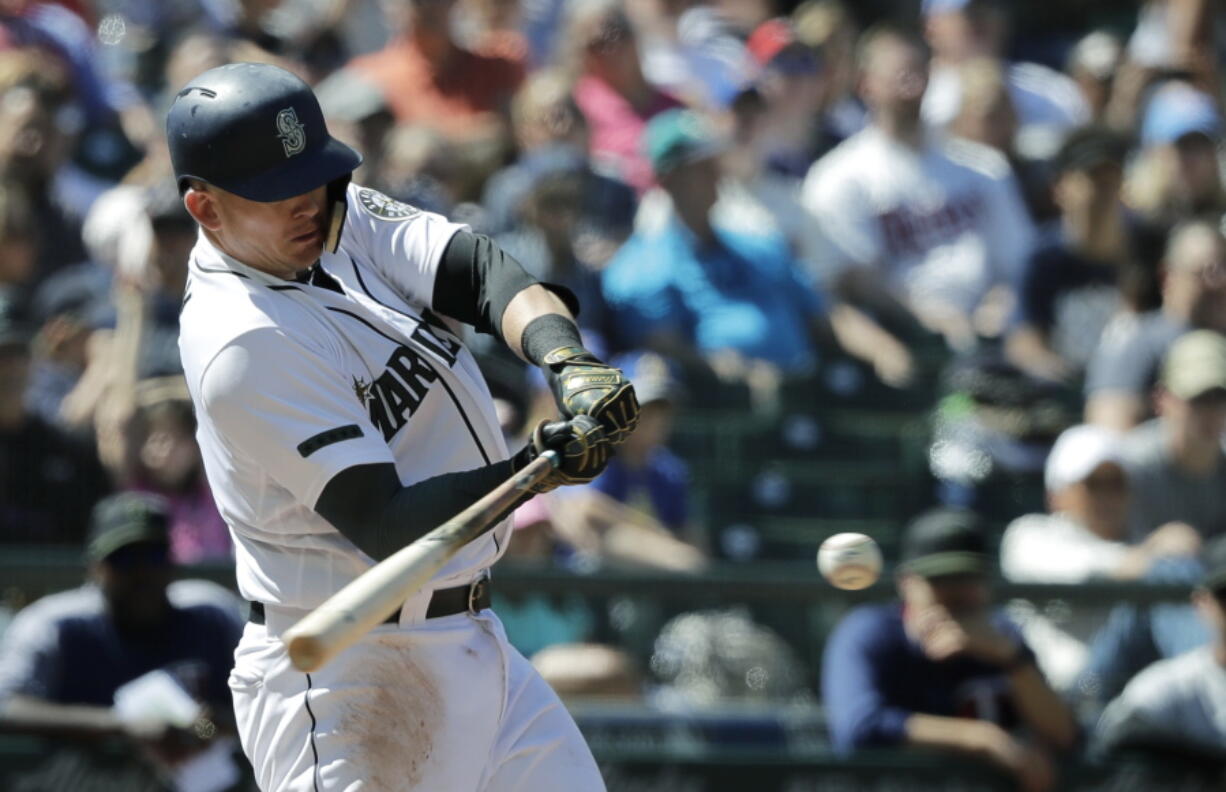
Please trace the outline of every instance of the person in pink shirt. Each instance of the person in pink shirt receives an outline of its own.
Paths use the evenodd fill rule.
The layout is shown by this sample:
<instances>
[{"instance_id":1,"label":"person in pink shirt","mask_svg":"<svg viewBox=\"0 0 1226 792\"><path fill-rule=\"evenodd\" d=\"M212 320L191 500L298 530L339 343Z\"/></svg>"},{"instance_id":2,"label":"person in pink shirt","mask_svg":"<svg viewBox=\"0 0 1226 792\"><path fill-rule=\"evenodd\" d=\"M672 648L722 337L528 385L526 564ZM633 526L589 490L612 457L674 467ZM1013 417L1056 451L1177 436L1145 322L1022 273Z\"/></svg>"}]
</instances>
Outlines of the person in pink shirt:
<instances>
[{"instance_id":1,"label":"person in pink shirt","mask_svg":"<svg viewBox=\"0 0 1226 792\"><path fill-rule=\"evenodd\" d=\"M204 475L200 452L194 437L195 422L190 401L186 401L186 393L170 394L167 388L160 393L153 389L147 390L128 426L127 468L121 480L124 489L156 494L164 498L169 507L170 524L168 528L171 560L179 564L190 564L205 561L229 561L232 557L232 546L228 528L218 512Z\"/></svg>"},{"instance_id":2,"label":"person in pink shirt","mask_svg":"<svg viewBox=\"0 0 1226 792\"><path fill-rule=\"evenodd\" d=\"M574 97L590 128L590 152L596 169L633 186L640 194L654 183L651 167L642 151L641 140L646 123L659 112L683 106L678 100L652 87L643 75L635 35L626 16L614 2L602 2L584 6L570 21L570 39L573 44L572 63L578 74L574 89Z\"/></svg>"}]
</instances>

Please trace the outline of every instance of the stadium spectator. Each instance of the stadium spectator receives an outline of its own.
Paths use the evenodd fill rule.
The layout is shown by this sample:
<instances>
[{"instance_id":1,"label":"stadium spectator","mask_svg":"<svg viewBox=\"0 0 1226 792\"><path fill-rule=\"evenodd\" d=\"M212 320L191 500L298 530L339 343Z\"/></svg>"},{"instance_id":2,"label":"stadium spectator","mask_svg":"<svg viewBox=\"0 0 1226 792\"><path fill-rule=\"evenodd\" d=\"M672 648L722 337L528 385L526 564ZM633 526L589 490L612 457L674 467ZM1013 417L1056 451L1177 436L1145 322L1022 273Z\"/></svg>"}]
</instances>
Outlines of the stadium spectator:
<instances>
[{"instance_id":1,"label":"stadium spectator","mask_svg":"<svg viewBox=\"0 0 1226 792\"><path fill-rule=\"evenodd\" d=\"M1217 150L1225 132L1218 105L1213 97L1185 82L1172 80L1155 89L1146 103L1139 132L1141 148L1130 167L1125 185L1125 202L1148 222L1164 229L1170 229L1182 221L1199 216L1206 216L1226 210L1226 192L1223 188L1220 163Z\"/></svg>"},{"instance_id":2,"label":"stadium spectator","mask_svg":"<svg viewBox=\"0 0 1226 792\"><path fill-rule=\"evenodd\" d=\"M1125 471L1123 438L1111 430L1091 425L1080 425L1067 430L1056 440L1046 463L1044 477L1049 507L1048 513L1024 515L1010 523L1003 536L1000 554L1001 573L1012 582L1071 584L1107 579L1139 580L1146 576L1162 558L1194 557L1201 543L1194 533L1177 523L1165 526L1134 545L1128 542L1129 480ZM1042 671L1058 690L1068 691L1087 663L1089 645L1107 618L1107 609L1081 605L1056 619L1025 604L1015 603L1019 607L1011 613L1021 626L1028 644L1034 648Z\"/></svg>"},{"instance_id":3,"label":"stadium spectator","mask_svg":"<svg viewBox=\"0 0 1226 792\"><path fill-rule=\"evenodd\" d=\"M242 627L236 597L212 583L190 580L171 582L173 567L168 558L167 511L156 497L126 492L103 500L94 508L86 550L91 582L81 588L45 597L20 612L0 641L0 720L7 729L33 733L99 738L125 735L170 768L204 749L216 738L219 751L233 746L233 719L227 680ZM168 720L169 699L161 698L143 707L144 717L135 719L116 706L116 692L126 684L157 670L167 673L201 708L196 718L176 726Z\"/></svg>"},{"instance_id":4,"label":"stadium spectator","mask_svg":"<svg viewBox=\"0 0 1226 792\"><path fill-rule=\"evenodd\" d=\"M951 750L986 759L1012 773L1024 790L1053 789L1053 769L1047 750L1069 750L1078 738L1078 728L1069 710L1048 685L1014 625L991 612L988 579L991 569L984 532L970 513L942 509L928 512L911 523L905 532L897 585L902 602L858 607L846 616L828 639L822 666L822 691L834 748L844 754L865 748L906 745ZM1029 743L1010 730L1024 725L1035 740Z\"/></svg>"},{"instance_id":5,"label":"stadium spectator","mask_svg":"<svg viewBox=\"0 0 1226 792\"><path fill-rule=\"evenodd\" d=\"M1172 344L1166 358L1156 397L1159 417L1132 430L1126 438L1125 457L1134 497L1129 511L1131 536L1138 541L1154 531L1173 524L1189 526L1205 539L1226 533L1226 457L1222 444L1226 421L1226 336L1207 330L1196 330L1181 337Z\"/></svg>"},{"instance_id":6,"label":"stadium spectator","mask_svg":"<svg viewBox=\"0 0 1226 792\"><path fill-rule=\"evenodd\" d=\"M120 431L122 447L105 455L124 463L112 474L122 488L155 494L164 499L169 512L168 534L172 561L181 565L209 561L229 562L233 552L228 530L218 511L205 478L202 458L195 439L196 424L185 382L180 375L141 381L137 385L134 414Z\"/></svg>"},{"instance_id":7,"label":"stadium spectator","mask_svg":"<svg viewBox=\"0 0 1226 792\"><path fill-rule=\"evenodd\" d=\"M605 240L619 244L629 234L636 206L635 194L629 186L594 170L588 157L588 131L586 121L571 94L572 85L561 70L548 69L534 73L515 96L511 111L512 122L519 153L517 160L493 175L486 183L482 203L485 210L484 229L489 234L498 234L517 229L524 222L523 209L529 194L541 179L552 174L573 173L580 181L581 193L570 209L578 212L579 228L568 229L588 238L593 245Z\"/></svg>"},{"instance_id":8,"label":"stadium spectator","mask_svg":"<svg viewBox=\"0 0 1226 792\"><path fill-rule=\"evenodd\" d=\"M539 158L534 164L536 171L521 207L522 221L514 230L497 236L496 240L503 249L523 263L526 270L540 279L564 285L576 294L583 308L578 324L587 339L598 346L605 346L611 330L611 319L602 293L600 271L624 236L612 236L614 229L592 212L593 194L584 189L598 177L575 163L569 156L562 154L550 162Z\"/></svg>"},{"instance_id":9,"label":"stadium spectator","mask_svg":"<svg viewBox=\"0 0 1226 792\"><path fill-rule=\"evenodd\" d=\"M780 372L799 372L816 359L811 331L823 312L814 288L803 280L785 240L777 234L753 234L714 227L710 214L717 197L719 140L695 114L680 110L660 114L649 123L644 143L657 176L674 209L663 229L636 232L615 256L603 274L604 293L611 309L619 348L648 349L676 359L690 371L715 370L730 381L777 380Z\"/></svg>"},{"instance_id":10,"label":"stadium spectator","mask_svg":"<svg viewBox=\"0 0 1226 792\"><path fill-rule=\"evenodd\" d=\"M522 65L502 57L477 54L456 43L451 27L451 16L456 0L413 0L404 4L403 16L389 44L381 51L354 59L346 68L351 74L368 81L380 89L390 110L399 123L425 125L459 142L501 144L512 95L524 78Z\"/></svg>"},{"instance_id":11,"label":"stadium spectator","mask_svg":"<svg viewBox=\"0 0 1226 792\"><path fill-rule=\"evenodd\" d=\"M0 50L0 178L21 186L30 200L32 213L35 218L37 261L33 276L34 283L40 281L59 268L85 261L85 254L81 239L80 219L69 211L70 203L57 180L68 161L78 133L67 110L73 98L71 81L63 66L57 61L31 49Z\"/></svg>"},{"instance_id":12,"label":"stadium spectator","mask_svg":"<svg viewBox=\"0 0 1226 792\"><path fill-rule=\"evenodd\" d=\"M596 169L633 186L640 194L653 184L652 168L643 151L642 138L647 122L657 114L682 105L677 100L653 87L643 75L635 33L623 11L612 0L595 0L589 3L576 4L569 23L569 66L576 76L574 98L586 119L589 130L589 149Z\"/></svg>"},{"instance_id":13,"label":"stadium spectator","mask_svg":"<svg viewBox=\"0 0 1226 792\"><path fill-rule=\"evenodd\" d=\"M1116 73L1120 67L1123 54L1122 42L1110 32L1103 30L1095 30L1082 37L1071 50L1067 62L1066 71L1078 86L1089 109L1090 117L1094 123L1106 123L1107 112Z\"/></svg>"},{"instance_id":14,"label":"stadium spectator","mask_svg":"<svg viewBox=\"0 0 1226 792\"><path fill-rule=\"evenodd\" d=\"M72 89L71 103L76 112L75 123L83 144L75 153L82 175L102 176L102 183L120 176L140 156L132 144L144 148L156 137L158 125L138 92L105 63L101 39L110 39L104 34L99 36L84 19L58 3L39 0L8 0L0 17L0 49L36 53L36 59L56 70L64 69ZM77 191L74 209L81 215L100 187ZM110 38L111 45L119 42Z\"/></svg>"},{"instance_id":15,"label":"stadium spectator","mask_svg":"<svg viewBox=\"0 0 1226 792\"><path fill-rule=\"evenodd\" d=\"M633 381L641 409L638 427L612 460L604 473L588 486L615 500L651 515L676 536L684 536L690 533L689 496L689 475L687 465L666 446L680 395L680 386L665 359L653 353L640 353L615 359L613 363Z\"/></svg>"},{"instance_id":16,"label":"stadium spectator","mask_svg":"<svg viewBox=\"0 0 1226 792\"><path fill-rule=\"evenodd\" d=\"M590 485L537 498L516 511L516 542L522 534L529 545L542 543L547 535L551 551L545 556L574 569L589 570L606 565L695 572L707 565L701 539L690 522L688 467L664 445L669 433L680 387L667 361L657 354L637 352L612 358L613 364L624 370L634 384L642 408L639 427L610 463L611 476L603 474ZM535 420L551 414L554 409L552 393L537 384Z\"/></svg>"},{"instance_id":17,"label":"stadium spectator","mask_svg":"<svg viewBox=\"0 0 1226 792\"><path fill-rule=\"evenodd\" d=\"M774 228L785 235L809 274L819 283L824 281L826 250L825 239L800 200L799 186L801 177L780 168L771 158L771 129L780 122L774 116L784 102L768 103L758 88L750 88L737 97L730 109L730 142L721 159L723 178L719 186L719 200L715 209L717 224L754 230ZM667 215L667 203L654 191L644 197L636 223L641 228L645 226L648 213L655 210L651 203L659 201L661 214Z\"/></svg>"},{"instance_id":18,"label":"stadium spectator","mask_svg":"<svg viewBox=\"0 0 1226 792\"><path fill-rule=\"evenodd\" d=\"M93 448L46 422L27 406L25 398L29 378L32 329L22 314L20 296L4 290L0 295L0 493L0 536L6 542L76 543L83 537L91 505L111 489Z\"/></svg>"},{"instance_id":19,"label":"stadium spectator","mask_svg":"<svg viewBox=\"0 0 1226 792\"><path fill-rule=\"evenodd\" d=\"M920 122L920 102L928 76L923 43L902 28L880 27L866 33L860 47L861 92L873 118L869 127L838 146L810 169L804 188L804 202L831 243L833 264L837 271L830 288L836 296L874 316L888 328L910 326L913 318L947 338L954 347L969 347L976 335L972 316L991 293L1002 294L1017 276L1031 245L1032 228L1004 158L983 146L930 135Z\"/></svg>"},{"instance_id":20,"label":"stadium spectator","mask_svg":"<svg viewBox=\"0 0 1226 792\"><path fill-rule=\"evenodd\" d=\"M950 120L948 128L953 135L993 148L1008 158L1013 152L1018 120L1008 89L1005 70L1000 62L986 57L976 57L966 61L959 66L962 96L957 113Z\"/></svg>"},{"instance_id":21,"label":"stadium spectator","mask_svg":"<svg viewBox=\"0 0 1226 792\"><path fill-rule=\"evenodd\" d=\"M858 30L855 20L845 3L840 0L807 0L796 7L791 16L798 41L821 52L825 74L826 87L822 110L824 127L837 138L836 143L860 131L866 123L865 108L856 93L856 58L855 53Z\"/></svg>"},{"instance_id":22,"label":"stadium spectator","mask_svg":"<svg viewBox=\"0 0 1226 792\"><path fill-rule=\"evenodd\" d=\"M1226 761L1226 592L1226 540L1219 539L1211 544L1206 556L1207 574L1193 594L1192 601L1212 637L1208 644L1178 656L1156 662L1137 675L1109 705L1098 722L1095 738L1098 750L1104 753L1140 748L1159 751L1170 760L1197 760L1219 770Z\"/></svg>"},{"instance_id":23,"label":"stadium spectator","mask_svg":"<svg viewBox=\"0 0 1226 792\"><path fill-rule=\"evenodd\" d=\"M959 68L962 85L962 99L958 111L947 127L949 133L959 138L992 148L1005 157L1014 175L1031 218L1037 224L1045 224L1055 213L1051 202L1046 165L1046 146L1037 155L1023 156L1017 148L1019 142L1017 113L1008 89L1005 63L991 58L977 56L962 63Z\"/></svg>"},{"instance_id":24,"label":"stadium spectator","mask_svg":"<svg viewBox=\"0 0 1226 792\"><path fill-rule=\"evenodd\" d=\"M1126 139L1102 127L1085 127L1070 134L1053 159L1052 195L1061 215L1053 237L1038 245L1027 261L1018 290L1016 315L1005 345L1008 359L1028 374L1043 379L1060 381L1078 376L1087 365L1104 328L1121 307L1120 282L1123 277L1124 262L1133 256L1130 231L1120 198L1123 162L1128 150Z\"/></svg>"},{"instance_id":25,"label":"stadium spectator","mask_svg":"<svg viewBox=\"0 0 1226 792\"><path fill-rule=\"evenodd\" d=\"M1005 56L1009 23L1007 10L1002 0L923 0L923 13L926 38L933 51L931 79L924 97L923 116L926 122L939 126L947 125L958 113L965 96L961 66L969 60L979 57L1001 58ZM1065 130L1084 124L1090 120L1088 108L1075 83L1065 75L1036 63L1012 62L1006 66L1005 77L1022 136L1034 139L1034 145L1024 139L1018 147L1025 152L1035 148L1042 149L1046 139L1052 139Z\"/></svg>"},{"instance_id":26,"label":"stadium spectator","mask_svg":"<svg viewBox=\"0 0 1226 792\"><path fill-rule=\"evenodd\" d=\"M1087 421L1120 430L1128 430L1152 414L1150 399L1163 359L1174 340L1190 329L1201 328L1226 331L1226 243L1215 221L1195 220L1182 224L1171 232L1164 254L1160 309L1138 313L1126 312L1119 314L1108 323L1087 366L1085 416Z\"/></svg>"},{"instance_id":27,"label":"stadium spectator","mask_svg":"<svg viewBox=\"0 0 1226 792\"><path fill-rule=\"evenodd\" d=\"M800 42L791 23L782 17L766 21L755 30L748 40L748 47L760 70L754 84L763 104L756 144L765 168L798 181L803 179L810 165L843 138L828 128L821 110L826 101L827 83L826 65L820 52Z\"/></svg>"}]
</instances>

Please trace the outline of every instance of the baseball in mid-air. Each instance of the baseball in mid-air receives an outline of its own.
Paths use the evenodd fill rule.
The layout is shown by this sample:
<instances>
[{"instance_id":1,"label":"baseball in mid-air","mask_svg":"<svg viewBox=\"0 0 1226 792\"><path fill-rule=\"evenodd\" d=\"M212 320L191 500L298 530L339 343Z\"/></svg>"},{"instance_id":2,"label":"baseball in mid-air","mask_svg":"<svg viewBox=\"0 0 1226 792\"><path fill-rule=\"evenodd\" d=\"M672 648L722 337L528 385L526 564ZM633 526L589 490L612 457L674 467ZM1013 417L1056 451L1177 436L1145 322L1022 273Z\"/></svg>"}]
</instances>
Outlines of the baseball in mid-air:
<instances>
[{"instance_id":1,"label":"baseball in mid-air","mask_svg":"<svg viewBox=\"0 0 1226 792\"><path fill-rule=\"evenodd\" d=\"M846 590L860 590L872 585L879 578L882 567L882 557L879 545L870 537L862 533L846 532L833 535L826 539L819 548L817 556L817 566L822 575L835 587Z\"/></svg>"}]
</instances>

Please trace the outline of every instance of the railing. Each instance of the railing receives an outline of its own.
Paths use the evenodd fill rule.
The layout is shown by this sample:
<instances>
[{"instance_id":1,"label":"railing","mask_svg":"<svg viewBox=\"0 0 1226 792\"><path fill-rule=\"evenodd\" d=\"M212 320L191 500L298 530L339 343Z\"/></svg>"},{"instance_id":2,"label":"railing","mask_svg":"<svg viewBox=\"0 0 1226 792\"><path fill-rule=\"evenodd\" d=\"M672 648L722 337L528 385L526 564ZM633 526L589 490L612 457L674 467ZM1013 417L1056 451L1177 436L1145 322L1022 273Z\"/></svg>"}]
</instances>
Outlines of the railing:
<instances>
[{"instance_id":1,"label":"railing","mask_svg":"<svg viewBox=\"0 0 1226 792\"><path fill-rule=\"evenodd\" d=\"M572 593L590 597L645 596L671 601L724 603L747 602L777 602L793 604L855 603L893 598L892 576L888 571L875 586L860 592L847 592L833 588L821 578L812 564L805 562L762 562L742 564L716 564L695 575L632 569L604 568L586 574L546 565L527 565L504 560L494 568L497 591L509 595L537 592L548 594ZM39 595L80 585L86 571L79 551L55 547L19 546L0 549L0 588L33 592ZM1101 606L1123 602L1146 603L1186 600L1191 590L1186 586L1107 582L1079 584L1015 584L998 581L993 587L998 599L1064 600L1076 604ZM182 568L180 576L206 578L234 588L234 572L231 564L202 564Z\"/></svg>"}]
</instances>

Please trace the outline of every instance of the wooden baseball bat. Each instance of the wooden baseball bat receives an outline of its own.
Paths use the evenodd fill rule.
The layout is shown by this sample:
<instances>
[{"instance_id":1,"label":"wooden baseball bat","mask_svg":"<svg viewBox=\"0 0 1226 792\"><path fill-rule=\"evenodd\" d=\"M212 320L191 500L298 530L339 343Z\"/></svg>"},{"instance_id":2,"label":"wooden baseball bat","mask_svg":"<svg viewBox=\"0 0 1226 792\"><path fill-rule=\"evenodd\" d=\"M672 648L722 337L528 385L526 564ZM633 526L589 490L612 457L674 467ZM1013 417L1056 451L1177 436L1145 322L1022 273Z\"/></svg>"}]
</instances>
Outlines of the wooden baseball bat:
<instances>
[{"instance_id":1,"label":"wooden baseball bat","mask_svg":"<svg viewBox=\"0 0 1226 792\"><path fill-rule=\"evenodd\" d=\"M413 594L419 590L465 545L483 534L533 486L548 476L561 461L556 452L546 451L523 469L454 517L372 567L305 616L282 635L294 667L302 671L313 672L389 617Z\"/></svg>"}]
</instances>

